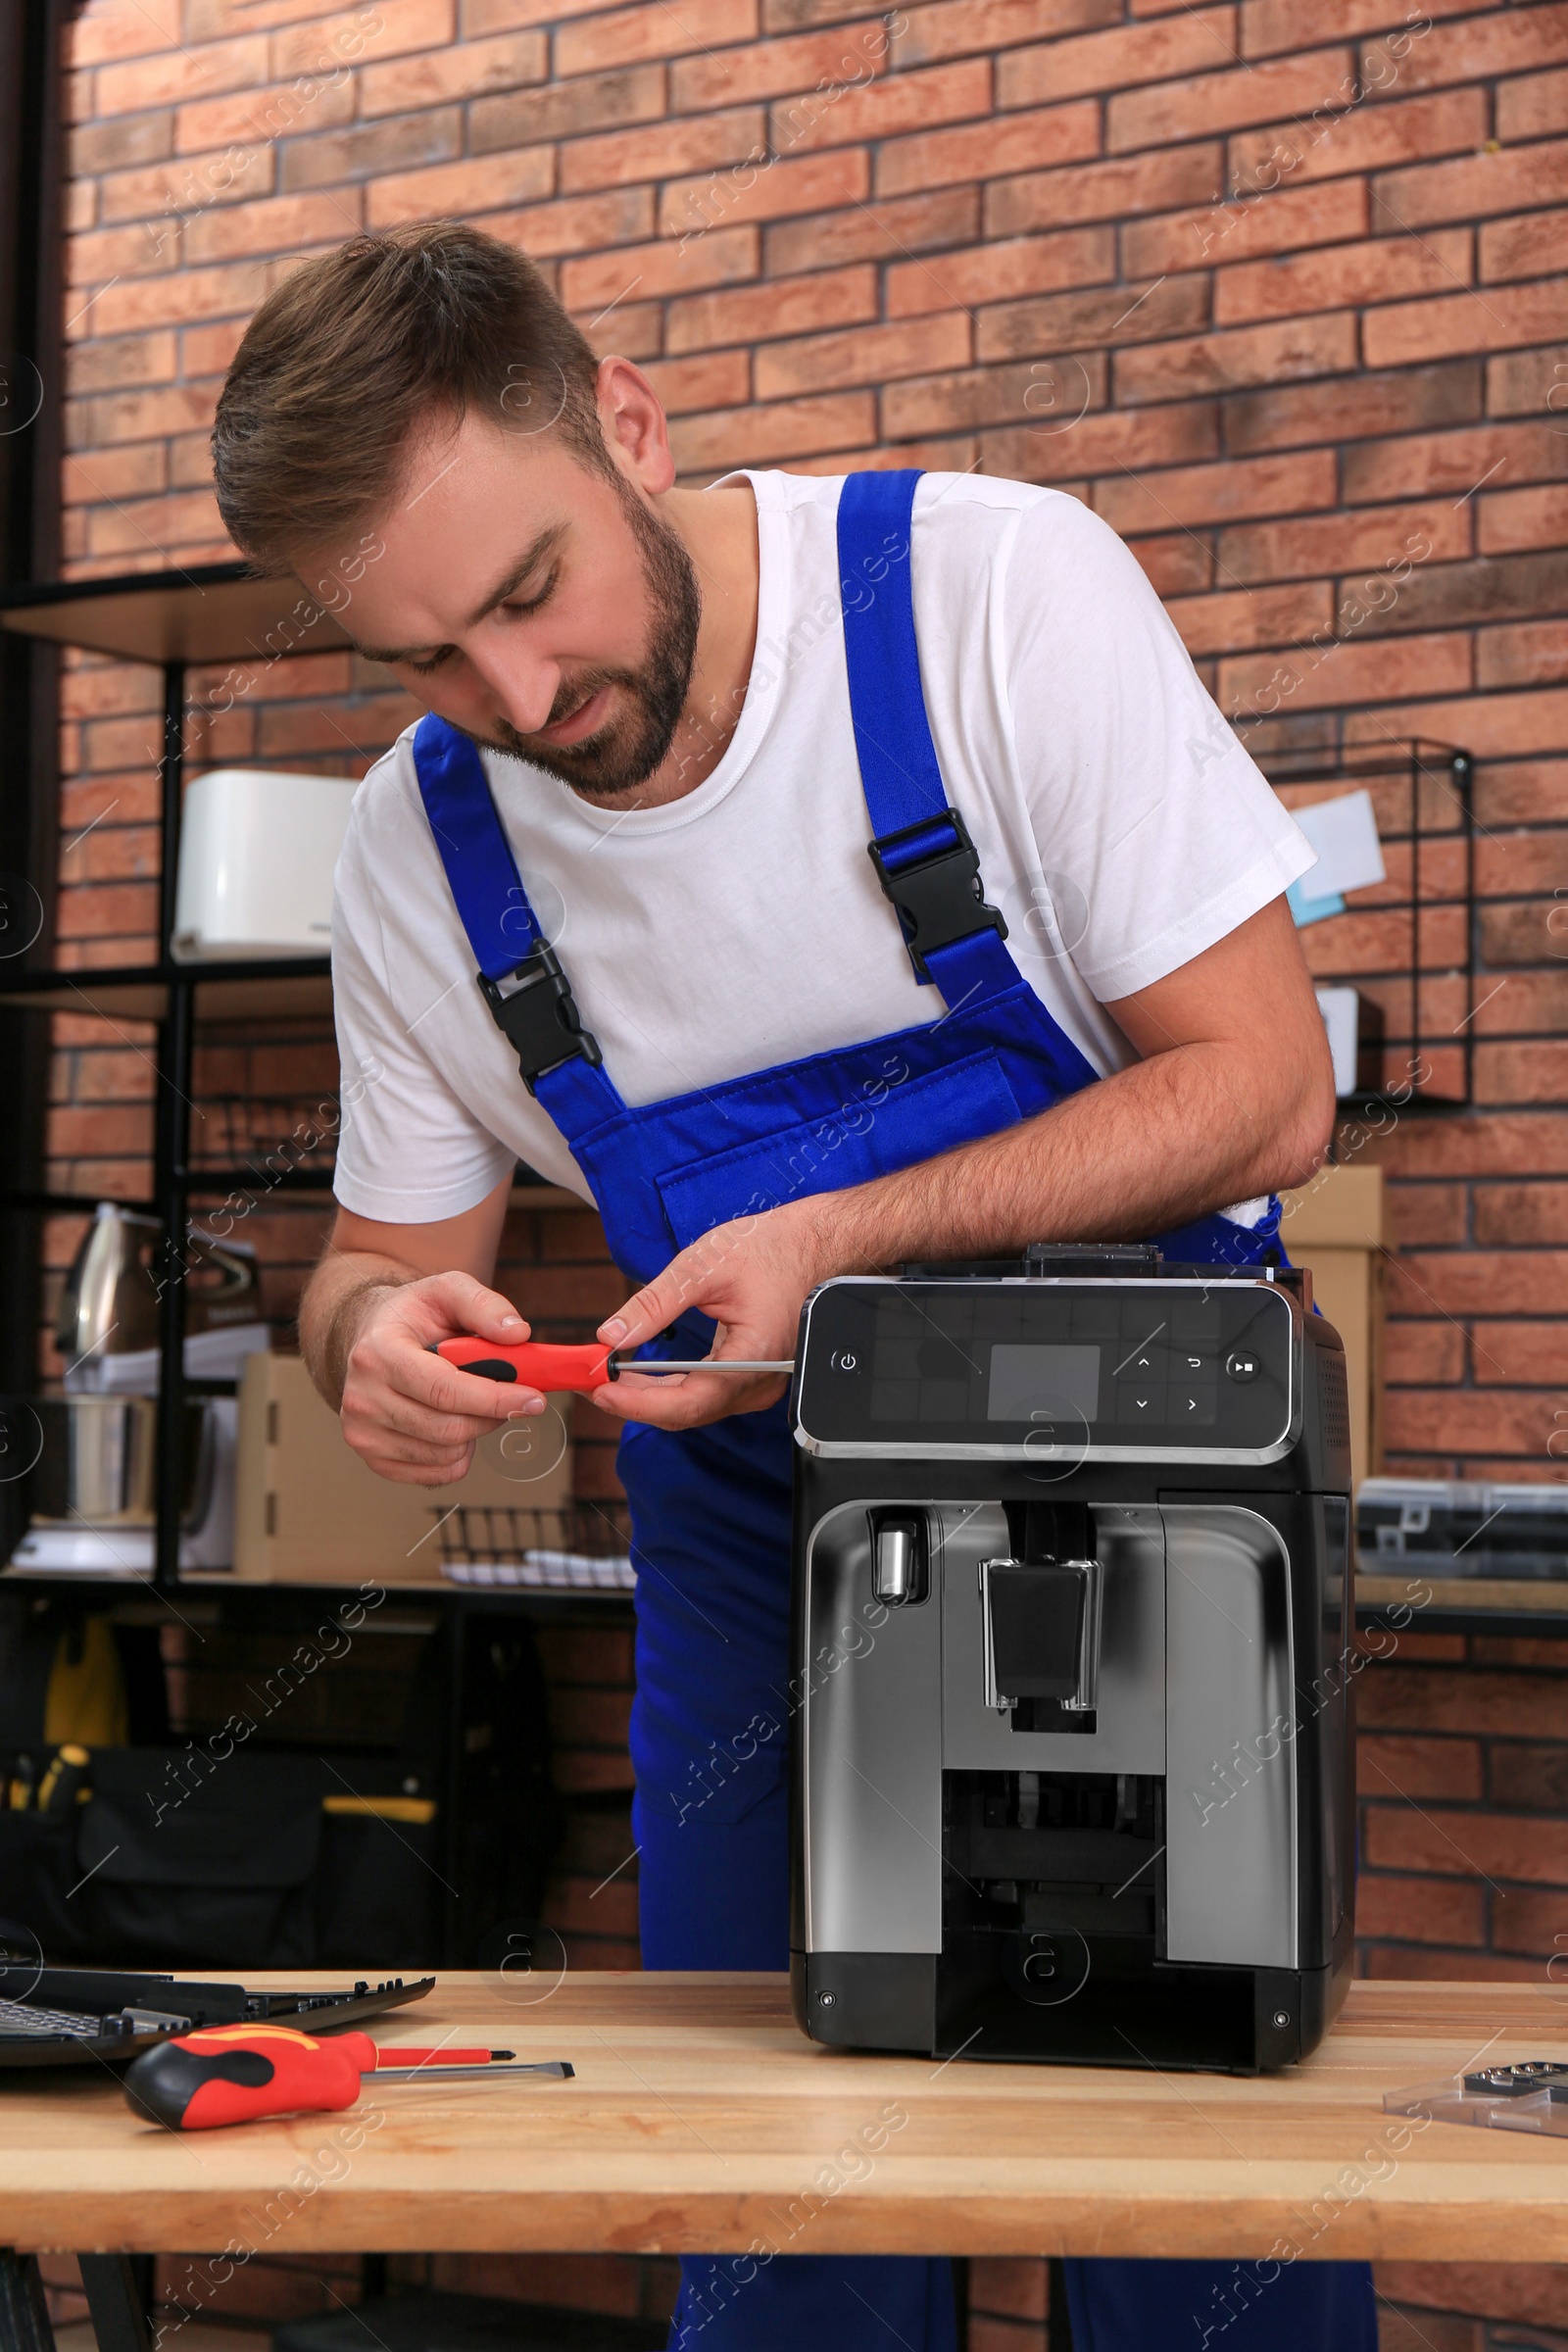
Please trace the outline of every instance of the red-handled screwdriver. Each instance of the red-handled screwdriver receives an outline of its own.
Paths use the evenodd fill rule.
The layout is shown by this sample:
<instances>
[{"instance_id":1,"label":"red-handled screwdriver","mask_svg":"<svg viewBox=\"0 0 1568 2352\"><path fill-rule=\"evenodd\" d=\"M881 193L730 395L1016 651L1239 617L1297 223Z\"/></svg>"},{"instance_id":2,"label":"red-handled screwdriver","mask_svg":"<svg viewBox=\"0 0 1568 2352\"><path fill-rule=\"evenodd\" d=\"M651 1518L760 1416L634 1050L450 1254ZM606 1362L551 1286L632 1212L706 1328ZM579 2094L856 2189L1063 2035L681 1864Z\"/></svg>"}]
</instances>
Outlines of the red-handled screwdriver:
<instances>
[{"instance_id":1,"label":"red-handled screwdriver","mask_svg":"<svg viewBox=\"0 0 1568 2352\"><path fill-rule=\"evenodd\" d=\"M514 2061L514 2052L480 2047L389 2045L376 2045L368 2034L359 2031L348 2031L321 2037L327 2046L350 2051L362 2073L377 2072L386 2077L389 2071L413 2071L432 2066L480 2067Z\"/></svg>"},{"instance_id":2,"label":"red-handled screwdriver","mask_svg":"<svg viewBox=\"0 0 1568 2352\"><path fill-rule=\"evenodd\" d=\"M174 2129L202 2129L287 2114L346 2109L358 2100L364 2075L373 2072L379 2082L433 2083L450 2078L507 2080L521 2075L568 2078L575 2072L567 2060L507 2065L511 2053L468 2050L381 2050L360 2032L320 2039L278 2025L233 2025L173 2037L143 2053L127 2069L122 2082L129 2105L147 2120Z\"/></svg>"},{"instance_id":3,"label":"red-handled screwdriver","mask_svg":"<svg viewBox=\"0 0 1568 2352\"><path fill-rule=\"evenodd\" d=\"M711 1358L680 1361L636 1358L600 1346L554 1345L530 1341L509 1346L465 1336L431 1344L429 1350L467 1372L499 1382L519 1382L542 1391L589 1394L628 1373L732 1372L792 1374L794 1359L767 1361Z\"/></svg>"}]
</instances>

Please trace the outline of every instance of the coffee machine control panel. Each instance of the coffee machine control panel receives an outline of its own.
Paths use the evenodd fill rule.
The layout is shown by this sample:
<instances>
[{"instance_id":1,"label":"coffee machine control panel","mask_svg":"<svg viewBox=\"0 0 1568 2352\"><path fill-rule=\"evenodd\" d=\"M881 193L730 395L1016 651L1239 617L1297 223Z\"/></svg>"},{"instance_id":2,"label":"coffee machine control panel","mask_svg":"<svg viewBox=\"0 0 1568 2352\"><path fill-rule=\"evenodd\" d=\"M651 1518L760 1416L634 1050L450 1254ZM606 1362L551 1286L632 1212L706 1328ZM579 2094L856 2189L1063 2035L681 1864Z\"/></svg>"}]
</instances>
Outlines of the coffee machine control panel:
<instances>
[{"instance_id":1,"label":"coffee machine control panel","mask_svg":"<svg viewBox=\"0 0 1568 2352\"><path fill-rule=\"evenodd\" d=\"M848 1277L825 1284L808 1303L797 1385L797 1441L815 1453L934 1457L1270 1460L1291 1442L1298 1383L1296 1323L1289 1296L1265 1280L1243 1278L907 1280Z\"/></svg>"}]
</instances>

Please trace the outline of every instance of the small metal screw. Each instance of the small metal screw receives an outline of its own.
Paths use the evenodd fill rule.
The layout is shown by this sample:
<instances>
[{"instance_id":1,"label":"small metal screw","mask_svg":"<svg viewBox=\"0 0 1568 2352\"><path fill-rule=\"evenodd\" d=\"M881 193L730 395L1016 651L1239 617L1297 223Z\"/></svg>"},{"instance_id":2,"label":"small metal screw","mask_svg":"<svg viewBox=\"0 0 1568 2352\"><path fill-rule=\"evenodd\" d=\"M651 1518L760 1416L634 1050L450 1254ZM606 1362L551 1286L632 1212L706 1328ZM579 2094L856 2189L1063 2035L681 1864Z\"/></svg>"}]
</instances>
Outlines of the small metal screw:
<instances>
[{"instance_id":1,"label":"small metal screw","mask_svg":"<svg viewBox=\"0 0 1568 2352\"><path fill-rule=\"evenodd\" d=\"M1273 2015L1273 2023L1276 2028L1282 2029L1288 2026L1291 2022L1289 2013L1278 2009Z\"/></svg>"},{"instance_id":2,"label":"small metal screw","mask_svg":"<svg viewBox=\"0 0 1568 2352\"><path fill-rule=\"evenodd\" d=\"M832 1990L820 1990L817 1996L819 2005L826 2007L833 2007L836 2003L836 1995Z\"/></svg>"}]
</instances>

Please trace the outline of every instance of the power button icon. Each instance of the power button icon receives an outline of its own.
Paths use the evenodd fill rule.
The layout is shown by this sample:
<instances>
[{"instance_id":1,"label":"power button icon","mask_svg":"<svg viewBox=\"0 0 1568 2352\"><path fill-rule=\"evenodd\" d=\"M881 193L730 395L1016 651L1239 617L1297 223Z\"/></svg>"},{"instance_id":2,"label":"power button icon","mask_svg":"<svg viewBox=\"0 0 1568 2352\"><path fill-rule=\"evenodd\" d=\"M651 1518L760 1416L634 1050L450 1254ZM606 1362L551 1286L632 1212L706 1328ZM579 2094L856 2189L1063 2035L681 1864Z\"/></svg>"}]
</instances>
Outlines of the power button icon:
<instances>
[{"instance_id":1,"label":"power button icon","mask_svg":"<svg viewBox=\"0 0 1568 2352\"><path fill-rule=\"evenodd\" d=\"M858 1357L851 1351L835 1351L830 1359L831 1367L840 1371L854 1373L858 1368Z\"/></svg>"}]
</instances>

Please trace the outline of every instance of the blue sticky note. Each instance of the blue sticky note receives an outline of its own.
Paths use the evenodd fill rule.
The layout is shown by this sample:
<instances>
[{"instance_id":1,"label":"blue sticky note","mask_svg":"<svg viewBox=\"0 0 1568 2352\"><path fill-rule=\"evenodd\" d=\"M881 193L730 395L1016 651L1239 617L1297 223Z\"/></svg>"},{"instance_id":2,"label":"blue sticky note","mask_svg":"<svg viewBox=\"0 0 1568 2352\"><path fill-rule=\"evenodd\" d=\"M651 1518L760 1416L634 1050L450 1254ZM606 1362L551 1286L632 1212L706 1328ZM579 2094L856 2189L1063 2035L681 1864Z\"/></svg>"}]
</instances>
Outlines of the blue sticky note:
<instances>
[{"instance_id":1,"label":"blue sticky note","mask_svg":"<svg viewBox=\"0 0 1568 2352\"><path fill-rule=\"evenodd\" d=\"M1346 900L1337 893L1321 896L1310 896L1311 874L1291 883L1286 894L1295 923L1298 928L1346 911Z\"/></svg>"}]
</instances>

